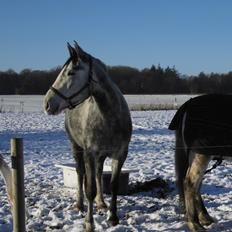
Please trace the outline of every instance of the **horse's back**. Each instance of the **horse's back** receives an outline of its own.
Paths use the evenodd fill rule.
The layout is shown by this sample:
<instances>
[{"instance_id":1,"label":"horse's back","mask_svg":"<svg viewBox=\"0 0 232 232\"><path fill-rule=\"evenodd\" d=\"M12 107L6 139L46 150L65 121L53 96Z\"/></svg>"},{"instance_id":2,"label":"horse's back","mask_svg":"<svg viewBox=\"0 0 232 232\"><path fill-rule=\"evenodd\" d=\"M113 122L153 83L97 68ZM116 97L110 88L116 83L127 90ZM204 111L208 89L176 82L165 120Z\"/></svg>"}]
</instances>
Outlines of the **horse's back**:
<instances>
[{"instance_id":1,"label":"horse's back","mask_svg":"<svg viewBox=\"0 0 232 232\"><path fill-rule=\"evenodd\" d=\"M230 108L232 105L232 95L208 94L210 95L204 95L191 99L190 103L187 107L187 118L189 126L198 127L209 131L212 130L224 131L228 131L228 132L232 130L232 112Z\"/></svg>"},{"instance_id":2,"label":"horse's back","mask_svg":"<svg viewBox=\"0 0 232 232\"><path fill-rule=\"evenodd\" d=\"M187 145L193 148L198 152L203 154L216 155L224 155L228 156L232 155L232 113L230 107L232 104L232 95L208 94L210 95L204 95L193 98L186 102L183 107L178 110L172 121L170 125L171 129L178 130L184 126L184 130L180 130L184 133L184 138ZM183 122L183 116L186 112L185 120Z\"/></svg>"},{"instance_id":3,"label":"horse's back","mask_svg":"<svg viewBox=\"0 0 232 232\"><path fill-rule=\"evenodd\" d=\"M187 113L186 121L190 122L193 124L200 126L214 127L220 129L232 129L232 112L230 108L232 105L232 95L214 94L208 94L206 95L202 95L191 99L186 102L178 109L171 122L169 126L169 130L178 130L181 126L182 121L184 113Z\"/></svg>"}]
</instances>

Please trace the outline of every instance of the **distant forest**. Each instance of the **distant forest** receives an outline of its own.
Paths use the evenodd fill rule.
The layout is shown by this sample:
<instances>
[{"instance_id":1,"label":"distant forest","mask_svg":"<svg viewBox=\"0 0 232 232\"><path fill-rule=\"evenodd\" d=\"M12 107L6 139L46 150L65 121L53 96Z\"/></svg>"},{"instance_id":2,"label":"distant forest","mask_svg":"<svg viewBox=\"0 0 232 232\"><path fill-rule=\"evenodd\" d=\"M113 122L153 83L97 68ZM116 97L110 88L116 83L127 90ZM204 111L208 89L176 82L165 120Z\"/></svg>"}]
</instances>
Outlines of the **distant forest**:
<instances>
[{"instance_id":1,"label":"distant forest","mask_svg":"<svg viewBox=\"0 0 232 232\"><path fill-rule=\"evenodd\" d=\"M152 65L152 67L139 70L135 68L124 66L116 66L108 67L108 71L110 76L119 87L124 94L189 94L212 93L232 93L232 72L224 74L210 73L212 74L206 74L202 72L197 76L183 76L173 67L162 68L160 65ZM56 78L61 68L59 67L46 71L25 69L18 73L13 70L0 71L0 94L45 94Z\"/></svg>"}]
</instances>

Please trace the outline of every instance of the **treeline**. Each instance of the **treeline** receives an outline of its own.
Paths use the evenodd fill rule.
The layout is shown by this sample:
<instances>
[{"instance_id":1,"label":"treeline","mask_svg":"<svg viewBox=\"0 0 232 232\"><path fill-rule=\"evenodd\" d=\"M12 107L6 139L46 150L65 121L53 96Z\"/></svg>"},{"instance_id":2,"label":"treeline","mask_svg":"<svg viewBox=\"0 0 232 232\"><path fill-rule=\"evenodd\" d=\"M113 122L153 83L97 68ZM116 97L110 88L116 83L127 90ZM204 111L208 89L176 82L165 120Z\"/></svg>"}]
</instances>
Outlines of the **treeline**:
<instances>
[{"instance_id":1,"label":"treeline","mask_svg":"<svg viewBox=\"0 0 232 232\"><path fill-rule=\"evenodd\" d=\"M56 78L60 70L60 68L56 68L58 69L53 69L48 71L44 71L36 70L34 71L29 69L25 69L19 73L18 73L13 70L9 70L5 72L0 72L0 94L4 95L9 94L45 94L48 89L52 84Z\"/></svg>"},{"instance_id":2,"label":"treeline","mask_svg":"<svg viewBox=\"0 0 232 232\"><path fill-rule=\"evenodd\" d=\"M211 93L232 93L232 72L221 74L214 73L208 74L203 73L203 72L196 76L182 76L174 67L161 68L163 67L153 65L151 68L146 68L142 70L139 70L135 68L124 66L118 66L108 67L109 74L114 81L119 87L124 94L188 94ZM0 94L45 94L56 78L60 71L60 67L46 71L25 69L19 73L18 73L13 70L9 70L4 72L0 72Z\"/></svg>"}]
</instances>

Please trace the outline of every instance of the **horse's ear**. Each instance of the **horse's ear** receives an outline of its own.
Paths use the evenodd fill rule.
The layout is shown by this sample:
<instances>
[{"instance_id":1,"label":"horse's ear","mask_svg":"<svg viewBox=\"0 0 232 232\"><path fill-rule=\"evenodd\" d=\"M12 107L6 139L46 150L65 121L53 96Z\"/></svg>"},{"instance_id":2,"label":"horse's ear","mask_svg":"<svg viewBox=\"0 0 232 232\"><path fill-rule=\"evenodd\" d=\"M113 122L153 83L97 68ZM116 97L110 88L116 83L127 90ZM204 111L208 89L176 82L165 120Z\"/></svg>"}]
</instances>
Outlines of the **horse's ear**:
<instances>
[{"instance_id":1,"label":"horse's ear","mask_svg":"<svg viewBox=\"0 0 232 232\"><path fill-rule=\"evenodd\" d=\"M68 42L67 44L68 49L69 51L70 57L74 63L75 62L76 62L78 58L78 55L76 49L72 47Z\"/></svg>"},{"instance_id":2,"label":"horse's ear","mask_svg":"<svg viewBox=\"0 0 232 232\"><path fill-rule=\"evenodd\" d=\"M89 54L84 51L78 44L74 39L74 45L77 53L80 58L85 62L87 62L89 58Z\"/></svg>"}]
</instances>

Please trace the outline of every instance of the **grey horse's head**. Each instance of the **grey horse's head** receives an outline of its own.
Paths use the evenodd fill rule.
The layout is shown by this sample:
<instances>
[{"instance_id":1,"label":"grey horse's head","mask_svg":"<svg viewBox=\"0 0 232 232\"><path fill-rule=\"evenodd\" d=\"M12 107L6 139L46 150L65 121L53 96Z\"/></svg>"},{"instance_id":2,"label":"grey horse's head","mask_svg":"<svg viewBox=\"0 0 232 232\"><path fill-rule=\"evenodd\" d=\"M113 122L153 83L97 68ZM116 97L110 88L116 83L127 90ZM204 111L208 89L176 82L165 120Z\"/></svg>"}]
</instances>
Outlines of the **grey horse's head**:
<instances>
[{"instance_id":1,"label":"grey horse's head","mask_svg":"<svg viewBox=\"0 0 232 232\"><path fill-rule=\"evenodd\" d=\"M90 93L89 86L91 75L92 64L91 56L82 50L79 45L75 41L74 48L68 42L67 46L69 51L70 57L64 65L58 76L50 89L49 89L44 98L44 109L47 114L53 115L58 114L63 110L67 108L73 108L77 105L82 102L89 97Z\"/></svg>"}]
</instances>

